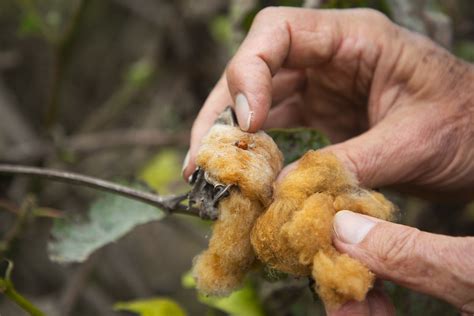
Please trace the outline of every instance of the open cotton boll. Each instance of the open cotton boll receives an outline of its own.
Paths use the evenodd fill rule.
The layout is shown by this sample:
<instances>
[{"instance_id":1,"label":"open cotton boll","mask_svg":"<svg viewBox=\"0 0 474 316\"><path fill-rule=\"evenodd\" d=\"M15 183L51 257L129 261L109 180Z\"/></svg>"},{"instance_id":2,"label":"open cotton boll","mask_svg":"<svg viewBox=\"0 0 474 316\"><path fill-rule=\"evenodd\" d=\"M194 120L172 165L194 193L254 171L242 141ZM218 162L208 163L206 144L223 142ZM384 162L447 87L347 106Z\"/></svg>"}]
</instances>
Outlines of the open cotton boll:
<instances>
[{"instance_id":1,"label":"open cotton boll","mask_svg":"<svg viewBox=\"0 0 474 316\"><path fill-rule=\"evenodd\" d=\"M332 224L335 213L340 210L346 209L388 220L394 218L395 206L383 197L380 193L360 188L352 175L345 170L343 166L335 156L314 151L310 151L303 156L295 170L289 173L275 188L274 201L256 223L252 231L251 241L258 258L273 268L297 276L312 276L315 280L315 289L321 297L326 305L333 307L351 300L362 300L374 283L374 275L361 263L337 251L332 244Z\"/></svg>"},{"instance_id":2,"label":"open cotton boll","mask_svg":"<svg viewBox=\"0 0 474 316\"><path fill-rule=\"evenodd\" d=\"M255 255L250 242L250 232L257 218L270 203L272 195L272 185L282 166L282 156L277 146L271 138L263 132L252 134L243 132L237 127L217 124L213 126L208 135L204 138L196 160L198 166L206 171L207 175L217 182L226 185L230 184L234 185L228 197L219 202L219 216L213 227L213 232L208 249L195 258L193 272L199 290L205 294L221 296L229 294L240 286L246 274L251 268L255 260Z\"/></svg>"},{"instance_id":3,"label":"open cotton boll","mask_svg":"<svg viewBox=\"0 0 474 316\"><path fill-rule=\"evenodd\" d=\"M347 171L334 155L310 150L299 161L297 167L273 188L273 184L282 166L282 156L273 140L263 132L247 133L236 127L216 124L203 140L196 162L214 182L232 186L229 196L221 200L218 205L219 216L213 227L213 232L208 249L195 258L193 272L199 290L205 294L222 296L227 295L240 286L247 273L254 265L256 259L277 270L296 276L309 276L315 279L315 289L326 305L334 307L351 300L363 300L374 281L374 276L363 264L336 250L332 244L332 225L335 212L346 209L388 220L395 218L396 208L382 194L359 187L355 177Z\"/></svg>"}]
</instances>

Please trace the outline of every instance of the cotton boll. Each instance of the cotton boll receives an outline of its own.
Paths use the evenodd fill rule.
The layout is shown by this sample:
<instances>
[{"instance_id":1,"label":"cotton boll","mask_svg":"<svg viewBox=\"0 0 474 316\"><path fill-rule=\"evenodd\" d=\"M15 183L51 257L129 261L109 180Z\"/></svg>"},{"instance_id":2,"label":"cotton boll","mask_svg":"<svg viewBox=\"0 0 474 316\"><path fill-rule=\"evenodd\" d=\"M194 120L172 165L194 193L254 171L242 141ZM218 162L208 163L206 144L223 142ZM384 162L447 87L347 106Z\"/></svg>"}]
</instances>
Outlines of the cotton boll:
<instances>
[{"instance_id":1,"label":"cotton boll","mask_svg":"<svg viewBox=\"0 0 474 316\"><path fill-rule=\"evenodd\" d=\"M197 157L197 164L215 181L226 185L231 184L236 185L230 191L230 195L219 202L219 216L213 227L213 232L208 249L198 256L194 261L193 274L196 280L198 289L205 294L220 296L227 295L240 286L246 274L251 268L255 260L255 254L250 242L250 232L257 218L271 201L272 193L272 184L282 166L282 156L276 145L270 137L262 132L253 134L242 132L239 128L225 125L215 125L204 139Z\"/></svg>"},{"instance_id":2,"label":"cotton boll","mask_svg":"<svg viewBox=\"0 0 474 316\"><path fill-rule=\"evenodd\" d=\"M373 284L374 276L368 269L359 262L338 252L332 245L332 224L335 213L340 210L345 209L385 219L393 219L396 208L379 193L360 188L355 179L343 166L334 155L311 151L303 156L295 170L289 173L275 188L274 201L263 215L259 217L252 231L251 242L259 259L273 268L297 276L312 276L316 282L315 288L327 306L335 307L350 300L363 300L366 294Z\"/></svg>"},{"instance_id":3,"label":"cotton boll","mask_svg":"<svg viewBox=\"0 0 474 316\"><path fill-rule=\"evenodd\" d=\"M272 195L272 184L282 167L283 158L281 153L271 137L263 132L251 133L242 132L239 128L231 126L218 124L213 126L211 130L203 140L196 161L197 165L203 169L218 182L225 184L234 184L240 189L245 197L260 201L265 207L270 203Z\"/></svg>"},{"instance_id":4,"label":"cotton boll","mask_svg":"<svg viewBox=\"0 0 474 316\"><path fill-rule=\"evenodd\" d=\"M346 209L388 220L395 219L396 208L382 194L359 187L355 178L334 155L310 150L299 161L297 167L273 188L274 182L282 166L282 156L273 140L263 132L247 133L234 126L215 125L204 139L196 160L198 166L203 169L214 182L233 186L228 197L218 202L219 216L213 228L213 234L207 249L194 260L193 272L199 290L210 295L227 295L240 286L247 273L254 265L256 258L271 268L296 276L309 276L315 279L315 289L327 306L336 307L350 300L363 300L374 282L374 276L363 264L336 250L332 244L332 225L335 212Z\"/></svg>"}]
</instances>

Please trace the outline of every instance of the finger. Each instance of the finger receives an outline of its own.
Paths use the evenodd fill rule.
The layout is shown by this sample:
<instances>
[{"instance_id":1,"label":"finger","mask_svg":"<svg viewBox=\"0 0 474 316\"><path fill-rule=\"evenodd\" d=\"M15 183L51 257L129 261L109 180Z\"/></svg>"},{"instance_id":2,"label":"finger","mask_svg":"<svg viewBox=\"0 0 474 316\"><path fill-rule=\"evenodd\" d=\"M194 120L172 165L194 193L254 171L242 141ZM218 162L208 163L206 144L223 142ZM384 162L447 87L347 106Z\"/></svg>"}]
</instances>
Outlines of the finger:
<instances>
[{"instance_id":1,"label":"finger","mask_svg":"<svg viewBox=\"0 0 474 316\"><path fill-rule=\"evenodd\" d=\"M380 315L389 316L395 315L395 309L389 298L383 290L379 289L372 289L367 296L367 300L369 304L370 311L370 315L376 316Z\"/></svg>"},{"instance_id":2,"label":"finger","mask_svg":"<svg viewBox=\"0 0 474 316\"><path fill-rule=\"evenodd\" d=\"M193 125L191 132L190 147L183 163L182 174L184 179L187 181L190 176L196 168L195 159L201 140L213 124L216 119L229 104L233 103L227 88L227 84L225 76L223 75L209 95L204 104Z\"/></svg>"},{"instance_id":3,"label":"finger","mask_svg":"<svg viewBox=\"0 0 474 316\"><path fill-rule=\"evenodd\" d=\"M383 15L370 10L313 10L289 8L266 8L259 13L255 19L248 35L227 68L226 74L230 93L235 102L237 116L242 129L253 132L261 128L266 118L272 102L272 88L271 79L281 67L296 68L314 67L328 61L336 55L343 40L349 38L361 39L371 47L381 47L381 41L384 41L387 27L391 25Z\"/></svg>"},{"instance_id":4,"label":"finger","mask_svg":"<svg viewBox=\"0 0 474 316\"><path fill-rule=\"evenodd\" d=\"M328 316L370 316L370 306L368 300L364 300L360 302L356 301L351 301L346 303L338 309L337 310L333 310L327 309L326 312Z\"/></svg>"},{"instance_id":5,"label":"finger","mask_svg":"<svg viewBox=\"0 0 474 316\"><path fill-rule=\"evenodd\" d=\"M305 123L302 117L303 109L303 101L301 95L298 93L284 100L269 111L268 117L263 126L263 129L276 128L288 128L297 126L301 126Z\"/></svg>"},{"instance_id":6,"label":"finger","mask_svg":"<svg viewBox=\"0 0 474 316\"><path fill-rule=\"evenodd\" d=\"M227 106L233 103L227 87L227 82L225 76L222 76L206 100L193 125L191 135L190 148L184 160L182 173L185 180L192 174L196 167L194 162L201 140L213 124L215 120ZM304 72L297 70L281 69L277 75L272 80L272 84L274 88L274 93L273 97L276 101L284 99L293 94L301 88L305 80L305 76Z\"/></svg>"},{"instance_id":7,"label":"finger","mask_svg":"<svg viewBox=\"0 0 474 316\"><path fill-rule=\"evenodd\" d=\"M360 302L355 301L351 301L345 304L338 309L334 310L326 310L328 316L341 316L364 315L377 316L381 315L386 316L390 316L395 315L395 310L393 305L387 295L384 293L383 288L374 288L367 294L366 299Z\"/></svg>"},{"instance_id":8,"label":"finger","mask_svg":"<svg viewBox=\"0 0 474 316\"><path fill-rule=\"evenodd\" d=\"M445 300L466 312L474 312L474 237L451 237L422 232L417 229L380 220L348 211L339 211L334 218L334 245L341 251L360 261L380 277L415 290L438 297Z\"/></svg>"},{"instance_id":9,"label":"finger","mask_svg":"<svg viewBox=\"0 0 474 316\"><path fill-rule=\"evenodd\" d=\"M272 79L272 94L273 106L281 102L301 90L305 82L306 76L305 71L282 68L278 72Z\"/></svg>"}]
</instances>

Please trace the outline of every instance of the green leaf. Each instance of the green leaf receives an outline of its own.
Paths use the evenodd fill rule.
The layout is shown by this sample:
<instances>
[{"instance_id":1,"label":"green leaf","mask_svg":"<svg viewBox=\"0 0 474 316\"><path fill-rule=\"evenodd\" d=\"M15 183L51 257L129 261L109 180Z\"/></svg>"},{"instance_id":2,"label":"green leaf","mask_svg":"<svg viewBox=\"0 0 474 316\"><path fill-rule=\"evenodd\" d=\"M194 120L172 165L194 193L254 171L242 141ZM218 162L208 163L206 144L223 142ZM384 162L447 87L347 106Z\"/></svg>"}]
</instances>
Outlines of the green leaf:
<instances>
[{"instance_id":1,"label":"green leaf","mask_svg":"<svg viewBox=\"0 0 474 316\"><path fill-rule=\"evenodd\" d=\"M136 313L141 316L185 316L186 314L184 310L174 301L170 299L164 298L156 298L152 299L140 300L128 302L119 302L114 305L114 310L119 311L127 311Z\"/></svg>"},{"instance_id":2,"label":"green leaf","mask_svg":"<svg viewBox=\"0 0 474 316\"><path fill-rule=\"evenodd\" d=\"M179 155L176 150L163 150L151 159L139 173L139 178L144 181L157 192L161 194L169 193L178 194L181 188L173 185L172 192L170 192L170 184L177 182L182 185L183 189L188 187L181 178L181 160Z\"/></svg>"},{"instance_id":3,"label":"green leaf","mask_svg":"<svg viewBox=\"0 0 474 316\"><path fill-rule=\"evenodd\" d=\"M330 144L330 142L326 136L317 130L309 128L294 128L290 129L271 129L266 131L274 140L284 155L285 165L295 161L305 154L308 150L312 149L316 150L324 147Z\"/></svg>"},{"instance_id":4,"label":"green leaf","mask_svg":"<svg viewBox=\"0 0 474 316\"><path fill-rule=\"evenodd\" d=\"M251 284L247 283L243 288L237 291L233 292L230 296L223 298L205 296L200 294L199 297L199 301L209 306L217 309L227 313L233 316L264 316L265 314L261 303L257 294L255 290Z\"/></svg>"},{"instance_id":5,"label":"green leaf","mask_svg":"<svg viewBox=\"0 0 474 316\"><path fill-rule=\"evenodd\" d=\"M135 226L153 221L162 219L165 215L163 211L149 205L123 197L111 194L104 194L104 196L93 203L88 213L87 219L67 217L63 219L56 219L51 233L53 238L48 245L48 250L51 260L59 262L81 262L87 259L93 252L101 247L117 240L133 229Z\"/></svg>"},{"instance_id":6,"label":"green leaf","mask_svg":"<svg viewBox=\"0 0 474 316\"><path fill-rule=\"evenodd\" d=\"M218 297L206 296L202 294L198 293L198 300L202 303L208 306L227 313L233 316L264 316L265 314L262 305L253 285L249 282L246 282L243 288L234 292L229 297ZM184 288L195 288L196 284L191 272L188 272L182 276L182 284Z\"/></svg>"}]
</instances>

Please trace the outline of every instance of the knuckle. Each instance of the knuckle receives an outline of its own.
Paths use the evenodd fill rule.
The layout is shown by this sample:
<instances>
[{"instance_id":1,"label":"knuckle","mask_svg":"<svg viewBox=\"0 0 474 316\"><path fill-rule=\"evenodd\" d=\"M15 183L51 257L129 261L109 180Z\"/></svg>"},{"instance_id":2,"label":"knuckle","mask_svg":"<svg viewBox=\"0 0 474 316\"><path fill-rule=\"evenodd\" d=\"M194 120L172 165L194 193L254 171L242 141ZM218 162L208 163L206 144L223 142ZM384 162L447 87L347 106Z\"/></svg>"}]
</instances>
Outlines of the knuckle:
<instances>
[{"instance_id":1,"label":"knuckle","mask_svg":"<svg viewBox=\"0 0 474 316\"><path fill-rule=\"evenodd\" d=\"M387 30L392 29L394 25L392 21L384 14L374 9L368 8L364 8L360 9L357 9L357 13L360 19L363 23L365 23L371 27L376 26L385 30Z\"/></svg>"},{"instance_id":2,"label":"knuckle","mask_svg":"<svg viewBox=\"0 0 474 316\"><path fill-rule=\"evenodd\" d=\"M254 19L254 24L256 23L268 21L266 20L271 19L280 13L281 9L281 8L276 7L272 6L269 6L264 8L258 12Z\"/></svg>"},{"instance_id":3,"label":"knuckle","mask_svg":"<svg viewBox=\"0 0 474 316\"><path fill-rule=\"evenodd\" d=\"M359 13L361 17L370 21L371 22L376 22L383 23L390 22L386 15L377 10L370 8L363 8L358 10Z\"/></svg>"}]
</instances>

